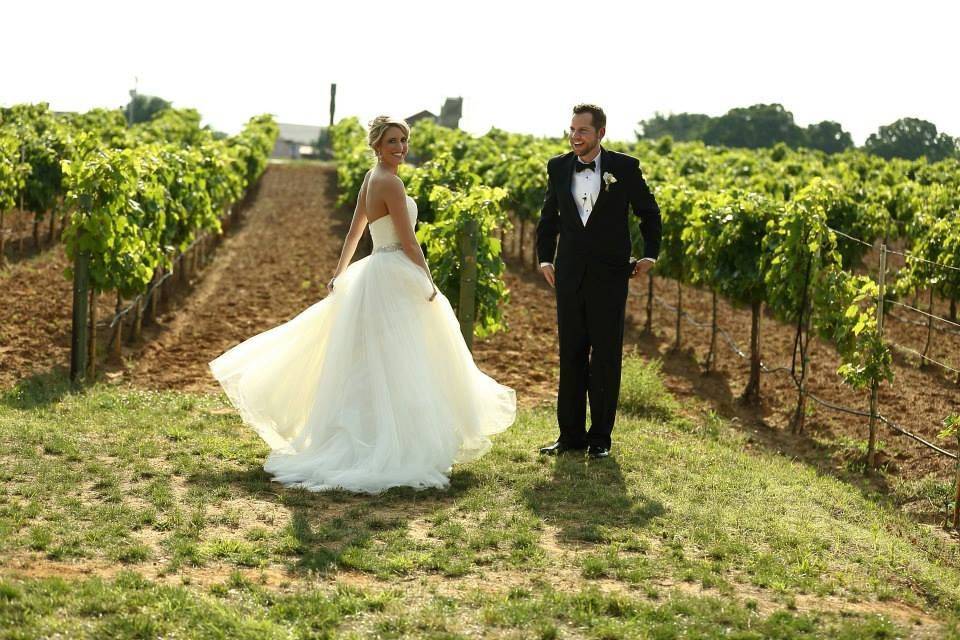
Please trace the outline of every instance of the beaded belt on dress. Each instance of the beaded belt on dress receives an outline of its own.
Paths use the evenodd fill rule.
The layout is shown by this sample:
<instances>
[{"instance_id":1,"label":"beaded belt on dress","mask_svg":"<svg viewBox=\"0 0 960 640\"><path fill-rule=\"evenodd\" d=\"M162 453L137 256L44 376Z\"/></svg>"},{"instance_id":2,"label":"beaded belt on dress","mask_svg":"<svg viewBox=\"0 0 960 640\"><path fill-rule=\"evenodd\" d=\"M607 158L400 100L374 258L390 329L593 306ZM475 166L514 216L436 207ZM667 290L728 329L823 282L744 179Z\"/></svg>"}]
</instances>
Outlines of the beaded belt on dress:
<instances>
[{"instance_id":1,"label":"beaded belt on dress","mask_svg":"<svg viewBox=\"0 0 960 640\"><path fill-rule=\"evenodd\" d=\"M395 251L402 250L402 244L398 242L384 245L374 248L373 253L384 252L390 252Z\"/></svg>"}]
</instances>

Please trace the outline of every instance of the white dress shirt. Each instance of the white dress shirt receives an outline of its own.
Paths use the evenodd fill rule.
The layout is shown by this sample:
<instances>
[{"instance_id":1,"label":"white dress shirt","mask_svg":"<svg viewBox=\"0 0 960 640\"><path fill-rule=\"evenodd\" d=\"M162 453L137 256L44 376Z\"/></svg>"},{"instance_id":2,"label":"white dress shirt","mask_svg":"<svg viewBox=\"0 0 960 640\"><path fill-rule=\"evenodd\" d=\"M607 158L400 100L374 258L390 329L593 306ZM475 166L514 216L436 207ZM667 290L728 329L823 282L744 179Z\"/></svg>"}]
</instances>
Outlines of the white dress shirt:
<instances>
[{"instance_id":1,"label":"white dress shirt","mask_svg":"<svg viewBox=\"0 0 960 640\"><path fill-rule=\"evenodd\" d=\"M594 161L596 165L595 171L589 168L580 171L574 170L571 182L571 193L576 204L581 221L585 226L599 195L601 186L601 173L600 160L602 154L598 153ZM577 157L574 164L588 164Z\"/></svg>"}]
</instances>

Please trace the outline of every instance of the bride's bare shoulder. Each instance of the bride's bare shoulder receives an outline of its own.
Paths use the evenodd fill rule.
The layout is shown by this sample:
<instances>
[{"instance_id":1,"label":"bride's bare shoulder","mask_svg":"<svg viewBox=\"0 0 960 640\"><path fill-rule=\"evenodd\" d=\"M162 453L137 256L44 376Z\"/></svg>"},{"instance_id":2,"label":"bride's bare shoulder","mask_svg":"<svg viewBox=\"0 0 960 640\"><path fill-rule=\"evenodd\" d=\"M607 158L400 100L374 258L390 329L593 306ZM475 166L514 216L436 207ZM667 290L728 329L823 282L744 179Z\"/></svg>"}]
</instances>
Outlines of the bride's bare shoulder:
<instances>
[{"instance_id":1,"label":"bride's bare shoulder","mask_svg":"<svg viewBox=\"0 0 960 640\"><path fill-rule=\"evenodd\" d=\"M371 170L367 175L367 182L369 193L386 194L393 193L397 191L405 192L404 184L401 179L397 176L384 171Z\"/></svg>"}]
</instances>

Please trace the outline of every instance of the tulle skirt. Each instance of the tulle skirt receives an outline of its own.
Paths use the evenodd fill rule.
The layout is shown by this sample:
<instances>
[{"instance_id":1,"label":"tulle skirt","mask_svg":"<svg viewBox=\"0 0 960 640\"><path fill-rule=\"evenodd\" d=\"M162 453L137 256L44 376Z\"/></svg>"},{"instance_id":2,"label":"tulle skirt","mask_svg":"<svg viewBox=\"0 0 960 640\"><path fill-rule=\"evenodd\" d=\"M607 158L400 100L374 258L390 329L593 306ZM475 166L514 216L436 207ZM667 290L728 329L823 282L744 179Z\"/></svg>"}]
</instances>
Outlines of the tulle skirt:
<instances>
[{"instance_id":1,"label":"tulle skirt","mask_svg":"<svg viewBox=\"0 0 960 640\"><path fill-rule=\"evenodd\" d=\"M477 368L461 336L459 324L448 300L441 294L428 302L432 290L425 273L401 251L379 251L354 263L337 278L333 292L292 319L234 346L208 364L245 423L251 426L272 449L263 466L279 483L319 491L337 488L375 494L393 486L446 488L452 464L477 459L491 447L489 436L507 429L516 419L516 392L496 382Z\"/></svg>"}]
</instances>

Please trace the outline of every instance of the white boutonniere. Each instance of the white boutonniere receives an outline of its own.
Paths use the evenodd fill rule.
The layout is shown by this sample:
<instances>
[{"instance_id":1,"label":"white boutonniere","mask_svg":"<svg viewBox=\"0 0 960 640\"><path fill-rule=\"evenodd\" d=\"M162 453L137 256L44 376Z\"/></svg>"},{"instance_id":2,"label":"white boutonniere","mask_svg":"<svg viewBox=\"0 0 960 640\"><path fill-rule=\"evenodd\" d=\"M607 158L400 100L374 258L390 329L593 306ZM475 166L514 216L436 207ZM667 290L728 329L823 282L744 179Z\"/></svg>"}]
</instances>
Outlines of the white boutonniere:
<instances>
[{"instance_id":1,"label":"white boutonniere","mask_svg":"<svg viewBox=\"0 0 960 640\"><path fill-rule=\"evenodd\" d=\"M617 181L615 177L612 173L608 172L604 172L602 177L605 184L605 190L609 192L610 185L615 184Z\"/></svg>"}]
</instances>

